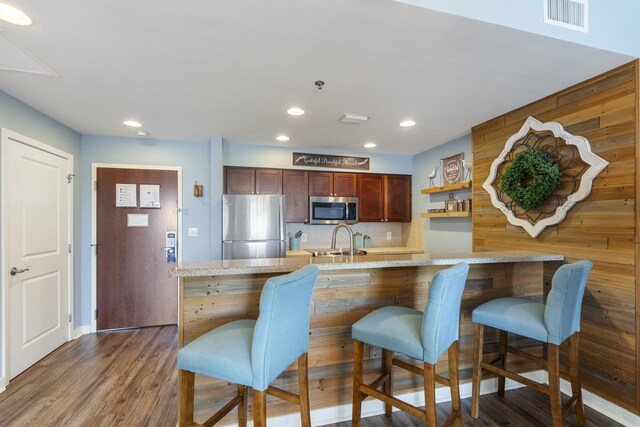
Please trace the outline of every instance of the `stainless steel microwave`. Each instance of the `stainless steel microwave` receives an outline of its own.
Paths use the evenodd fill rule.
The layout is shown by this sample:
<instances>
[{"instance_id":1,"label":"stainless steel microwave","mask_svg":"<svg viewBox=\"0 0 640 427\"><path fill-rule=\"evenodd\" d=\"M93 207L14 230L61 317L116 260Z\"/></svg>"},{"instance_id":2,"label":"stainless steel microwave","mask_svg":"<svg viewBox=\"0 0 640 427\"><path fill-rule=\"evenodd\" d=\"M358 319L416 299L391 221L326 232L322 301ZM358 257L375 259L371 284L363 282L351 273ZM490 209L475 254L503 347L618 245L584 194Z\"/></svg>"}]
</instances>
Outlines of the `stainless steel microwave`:
<instances>
[{"instance_id":1,"label":"stainless steel microwave","mask_svg":"<svg viewBox=\"0 0 640 427\"><path fill-rule=\"evenodd\" d=\"M323 197L311 196L309 205L310 211L310 224L337 224L343 222L349 224L357 223L358 215L358 197Z\"/></svg>"}]
</instances>

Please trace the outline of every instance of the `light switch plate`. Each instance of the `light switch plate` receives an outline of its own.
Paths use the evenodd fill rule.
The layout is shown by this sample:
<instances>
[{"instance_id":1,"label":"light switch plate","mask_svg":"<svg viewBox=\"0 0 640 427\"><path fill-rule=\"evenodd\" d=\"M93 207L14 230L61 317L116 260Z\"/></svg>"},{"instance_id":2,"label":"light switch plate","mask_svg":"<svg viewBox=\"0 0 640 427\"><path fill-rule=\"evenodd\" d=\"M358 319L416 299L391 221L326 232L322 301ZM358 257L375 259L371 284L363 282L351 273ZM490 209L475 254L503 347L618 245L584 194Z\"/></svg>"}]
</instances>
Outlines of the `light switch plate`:
<instances>
[{"instance_id":1,"label":"light switch plate","mask_svg":"<svg viewBox=\"0 0 640 427\"><path fill-rule=\"evenodd\" d=\"M198 237L198 228L190 228L192 227L188 228L188 236L191 237Z\"/></svg>"},{"instance_id":2,"label":"light switch plate","mask_svg":"<svg viewBox=\"0 0 640 427\"><path fill-rule=\"evenodd\" d=\"M392 231L391 233L390 231L386 233L386 239L388 240L392 240Z\"/></svg>"}]
</instances>

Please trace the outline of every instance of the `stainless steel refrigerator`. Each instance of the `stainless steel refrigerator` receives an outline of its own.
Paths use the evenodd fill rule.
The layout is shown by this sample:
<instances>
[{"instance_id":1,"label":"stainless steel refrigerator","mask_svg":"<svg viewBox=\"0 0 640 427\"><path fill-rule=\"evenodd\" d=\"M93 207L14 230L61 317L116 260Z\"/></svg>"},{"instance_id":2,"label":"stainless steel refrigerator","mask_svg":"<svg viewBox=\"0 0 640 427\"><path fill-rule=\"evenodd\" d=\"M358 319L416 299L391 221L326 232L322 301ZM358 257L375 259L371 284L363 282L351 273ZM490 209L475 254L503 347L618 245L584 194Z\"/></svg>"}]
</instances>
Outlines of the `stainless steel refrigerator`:
<instances>
[{"instance_id":1,"label":"stainless steel refrigerator","mask_svg":"<svg viewBox=\"0 0 640 427\"><path fill-rule=\"evenodd\" d=\"M222 232L223 240L223 259L246 259L286 257L285 225L285 196L267 195L234 195L224 194L222 208L223 228Z\"/></svg>"}]
</instances>

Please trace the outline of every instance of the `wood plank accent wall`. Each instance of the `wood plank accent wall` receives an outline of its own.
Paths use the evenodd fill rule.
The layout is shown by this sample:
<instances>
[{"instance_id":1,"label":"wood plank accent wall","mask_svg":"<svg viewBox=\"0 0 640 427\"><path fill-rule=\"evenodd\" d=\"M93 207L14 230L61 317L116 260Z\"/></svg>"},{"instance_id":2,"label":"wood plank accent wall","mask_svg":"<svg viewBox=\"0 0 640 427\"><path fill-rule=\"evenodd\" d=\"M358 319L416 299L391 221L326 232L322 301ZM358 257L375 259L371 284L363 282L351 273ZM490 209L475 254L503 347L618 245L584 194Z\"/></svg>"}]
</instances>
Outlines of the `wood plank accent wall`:
<instances>
[{"instance_id":1,"label":"wood plank accent wall","mask_svg":"<svg viewBox=\"0 0 640 427\"><path fill-rule=\"evenodd\" d=\"M530 250L564 255L569 262L588 258L595 264L586 289L582 310L580 359L584 388L633 412L640 413L639 366L640 343L637 338L640 333L638 306L640 299L637 286L640 269L636 260L640 243L638 231L640 225L635 202L640 193L635 181L639 165L637 144L640 133L639 96L640 79L638 69L640 62L636 60L623 66L477 126L473 128L473 251L506 250ZM543 122L556 121L563 125L568 132L586 137L591 143L592 151L611 163L595 180L588 198L574 206L562 223L547 228L535 240L520 228L510 225L503 214L491 205L489 196L481 186L488 176L490 165L504 147L506 140L519 129L529 115ZM545 275L549 279L554 272L545 270Z\"/></svg>"}]
</instances>

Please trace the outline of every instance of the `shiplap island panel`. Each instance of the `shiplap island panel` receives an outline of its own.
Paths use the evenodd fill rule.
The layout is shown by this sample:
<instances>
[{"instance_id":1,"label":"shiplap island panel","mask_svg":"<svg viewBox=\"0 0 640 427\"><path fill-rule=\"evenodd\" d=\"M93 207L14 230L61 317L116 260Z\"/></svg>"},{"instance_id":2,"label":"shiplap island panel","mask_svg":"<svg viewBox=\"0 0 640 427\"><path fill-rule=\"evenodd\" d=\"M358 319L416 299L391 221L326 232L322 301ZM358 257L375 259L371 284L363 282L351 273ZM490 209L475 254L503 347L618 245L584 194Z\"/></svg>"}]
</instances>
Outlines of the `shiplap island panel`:
<instances>
[{"instance_id":1,"label":"shiplap island panel","mask_svg":"<svg viewBox=\"0 0 640 427\"><path fill-rule=\"evenodd\" d=\"M258 317L260 292L267 278L293 271L311 263L319 266L320 272L312 300L309 338L310 398L311 411L351 403L351 392L353 347L351 337L351 325L368 313L382 306L397 305L424 309L431 279L437 271L461 261L467 261L471 266L463 298L461 318L460 378L464 381L470 378L473 329L470 319L472 309L483 302L498 297L516 295L540 299L543 292L544 271L553 269L563 261L563 256L526 252L484 252L465 254L414 254L350 257L302 257L275 259L216 261L181 264L169 274L180 279L179 345L183 346L204 333L231 320ZM196 376L196 420L203 421L217 408L221 407L236 391L235 386L219 380ZM419 389L421 382L409 373L397 372L396 393L406 393ZM370 348L365 366L369 381L381 366L380 349ZM295 406L275 399L268 402L268 416L273 417L297 411ZM284 389L297 390L296 370L289 370L274 383ZM488 351L493 351L497 337L487 333ZM446 354L438 364L438 372L446 371ZM515 346L531 346L532 342L520 341ZM228 420L233 425L233 412Z\"/></svg>"}]
</instances>

